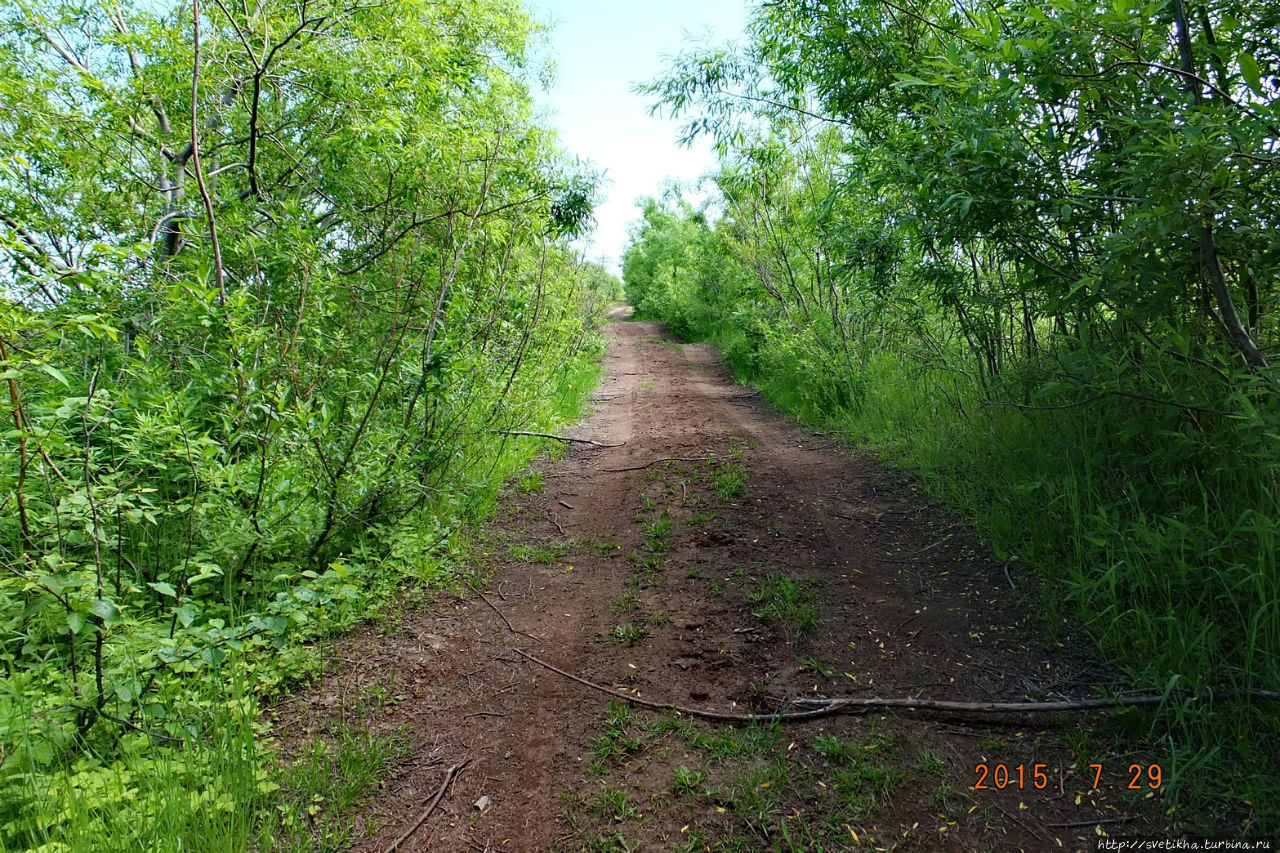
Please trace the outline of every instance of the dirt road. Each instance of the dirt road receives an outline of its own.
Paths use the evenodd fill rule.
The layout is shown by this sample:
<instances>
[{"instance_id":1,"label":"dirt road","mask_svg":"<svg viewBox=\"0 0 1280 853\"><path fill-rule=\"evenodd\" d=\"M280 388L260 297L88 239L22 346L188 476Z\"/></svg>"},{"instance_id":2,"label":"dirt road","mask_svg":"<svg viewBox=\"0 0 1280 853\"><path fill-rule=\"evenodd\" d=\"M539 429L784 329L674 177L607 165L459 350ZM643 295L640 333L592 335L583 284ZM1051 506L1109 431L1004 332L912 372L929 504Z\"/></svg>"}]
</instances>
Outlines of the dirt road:
<instances>
[{"instance_id":1,"label":"dirt road","mask_svg":"<svg viewBox=\"0 0 1280 853\"><path fill-rule=\"evenodd\" d=\"M1124 826L1133 806L1118 794L1129 760L1088 752L1088 720L871 714L780 725L729 726L627 707L518 656L519 648L596 683L648 699L731 713L776 711L795 697L880 695L983 701L1092 695L1098 673L1082 664L1070 631L1049 632L1020 608L1011 587L1021 579L993 561L965 526L921 497L908 480L862 452L845 448L782 417L728 376L708 347L675 343L656 323L611 324L606 378L596 393L595 413L572 433L609 447L577 444L517 490L482 537L493 575L485 597L445 601L405 616L391 629L361 631L341 645L342 665L286 715L290 726L324 729L340 706L380 729L403 727L413 749L361 816L357 850L382 850L412 826L440 786L447 767L470 760L432 814L402 845L405 850L1089 850L1096 832ZM1091 761L1104 764L1097 791Z\"/></svg>"}]
</instances>

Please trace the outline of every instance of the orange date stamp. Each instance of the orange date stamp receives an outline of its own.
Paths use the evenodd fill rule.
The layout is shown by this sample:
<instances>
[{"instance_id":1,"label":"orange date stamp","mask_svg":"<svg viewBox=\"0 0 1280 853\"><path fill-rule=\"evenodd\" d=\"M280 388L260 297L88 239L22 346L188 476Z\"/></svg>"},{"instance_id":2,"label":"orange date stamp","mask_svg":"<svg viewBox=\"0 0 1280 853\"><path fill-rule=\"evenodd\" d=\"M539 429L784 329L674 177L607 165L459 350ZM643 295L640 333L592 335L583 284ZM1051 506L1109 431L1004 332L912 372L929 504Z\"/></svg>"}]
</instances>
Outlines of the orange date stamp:
<instances>
[{"instance_id":1,"label":"orange date stamp","mask_svg":"<svg viewBox=\"0 0 1280 853\"><path fill-rule=\"evenodd\" d=\"M973 790L1060 790L1066 785L1065 776L1061 769L1044 763L1027 764L990 763L984 762L975 765ZM1159 764L1132 763L1125 767L1106 769L1102 763L1090 763L1082 781L1090 786L1085 790L1159 790L1163 780L1163 771Z\"/></svg>"}]
</instances>

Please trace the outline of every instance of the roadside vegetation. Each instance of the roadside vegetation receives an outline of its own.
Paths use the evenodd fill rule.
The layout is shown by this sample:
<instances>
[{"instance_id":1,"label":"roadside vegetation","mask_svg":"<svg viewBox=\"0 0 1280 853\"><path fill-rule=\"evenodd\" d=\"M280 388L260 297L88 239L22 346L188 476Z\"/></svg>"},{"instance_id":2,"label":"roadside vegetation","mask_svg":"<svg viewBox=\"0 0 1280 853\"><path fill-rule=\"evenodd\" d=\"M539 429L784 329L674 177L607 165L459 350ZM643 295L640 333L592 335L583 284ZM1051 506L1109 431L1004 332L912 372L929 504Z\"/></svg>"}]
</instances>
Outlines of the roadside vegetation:
<instances>
[{"instance_id":1,"label":"roadside vegetation","mask_svg":"<svg viewBox=\"0 0 1280 853\"><path fill-rule=\"evenodd\" d=\"M568 242L590 224L593 184L532 118L530 45L539 30L518 4L504 0L208 4L192 19L192 5L34 2L0 10L0 351L6 424L0 470L0 850L336 849L345 843L342 816L398 754L395 741L348 731L283 772L262 710L318 664L313 641L369 617L406 589L446 586L463 572L468 527L484 517L498 490L540 447L505 430L545 430L579 414L598 373L600 311L619 286L601 266L581 263Z\"/></svg>"},{"instance_id":2,"label":"roadside vegetation","mask_svg":"<svg viewBox=\"0 0 1280 853\"><path fill-rule=\"evenodd\" d=\"M714 341L735 373L801 419L880 449L978 521L1051 636L1064 619L1082 620L1128 688L1167 692L1169 700L1140 735L1171 757L1169 788L1176 825L1273 833L1280 825L1280 753L1255 747L1280 738L1275 706L1189 699L1212 690L1280 690L1280 376L1270 364L1280 353L1280 324L1276 319L1280 182L1276 158L1280 55L1274 8L1232 0L1081 3L916 4L909 13L889 2L765 4L755 15L746 44L689 50L648 88L658 109L686 118L688 135L710 137L721 157L710 199L695 207L676 189L647 202L624 263L627 296L643 317L659 319L684 338Z\"/></svg>"}]
</instances>

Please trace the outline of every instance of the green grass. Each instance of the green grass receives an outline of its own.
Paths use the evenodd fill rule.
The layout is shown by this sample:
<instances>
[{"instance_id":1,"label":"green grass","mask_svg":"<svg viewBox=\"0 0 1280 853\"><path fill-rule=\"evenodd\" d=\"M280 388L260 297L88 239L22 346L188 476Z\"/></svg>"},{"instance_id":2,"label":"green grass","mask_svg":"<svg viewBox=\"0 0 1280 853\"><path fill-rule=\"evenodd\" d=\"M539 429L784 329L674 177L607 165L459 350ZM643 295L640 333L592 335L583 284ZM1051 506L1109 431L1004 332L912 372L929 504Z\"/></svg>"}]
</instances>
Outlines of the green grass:
<instances>
[{"instance_id":1,"label":"green grass","mask_svg":"<svg viewBox=\"0 0 1280 853\"><path fill-rule=\"evenodd\" d=\"M591 809L599 818L616 822L622 822L640 819L640 814L629 800L628 796L624 791L603 787L596 794L591 803Z\"/></svg>"},{"instance_id":2,"label":"green grass","mask_svg":"<svg viewBox=\"0 0 1280 853\"><path fill-rule=\"evenodd\" d=\"M780 573L768 575L755 589L748 591L747 596L753 607L753 614L761 618L774 618L789 624L799 636L804 636L817 627L818 617L814 602L816 597L810 586Z\"/></svg>"},{"instance_id":3,"label":"green grass","mask_svg":"<svg viewBox=\"0 0 1280 853\"><path fill-rule=\"evenodd\" d=\"M621 594L618 599L614 602L613 609L622 612L632 612L639 609L641 602L639 594L635 589L628 589Z\"/></svg>"},{"instance_id":4,"label":"green grass","mask_svg":"<svg viewBox=\"0 0 1280 853\"><path fill-rule=\"evenodd\" d=\"M572 539L558 539L539 543L519 543L512 546L509 550L509 555L512 560L522 562L550 564L565 557L574 550L575 544Z\"/></svg>"},{"instance_id":5,"label":"green grass","mask_svg":"<svg viewBox=\"0 0 1280 853\"><path fill-rule=\"evenodd\" d=\"M778 745L782 736L781 724L776 723L757 723L744 726L719 726L708 732L690 732L685 739L690 745L704 752L711 760L721 760L746 756L764 756L770 754Z\"/></svg>"},{"instance_id":6,"label":"green grass","mask_svg":"<svg viewBox=\"0 0 1280 853\"><path fill-rule=\"evenodd\" d=\"M856 742L847 741L833 735L821 735L814 741L814 748L824 757L828 770L830 783L841 799L842 815L849 820L860 821L874 814L907 774L891 763L877 757L890 743L883 738L873 735Z\"/></svg>"},{"instance_id":7,"label":"green grass","mask_svg":"<svg viewBox=\"0 0 1280 853\"><path fill-rule=\"evenodd\" d=\"M644 742L640 736L641 727L635 719L631 706L617 700L611 700L602 725L602 733L591 742L592 760L589 766L589 773L595 776L604 775L611 762L624 761L644 749Z\"/></svg>"},{"instance_id":8,"label":"green grass","mask_svg":"<svg viewBox=\"0 0 1280 853\"><path fill-rule=\"evenodd\" d=\"M614 627L606 637L607 642L618 645L635 646L645 639L649 633L649 627L642 623L638 623L629 619L627 622Z\"/></svg>"},{"instance_id":9,"label":"green grass","mask_svg":"<svg viewBox=\"0 0 1280 853\"><path fill-rule=\"evenodd\" d=\"M516 485L516 491L523 495L535 494L542 491L545 486L545 482L544 475L540 472L531 472L519 480Z\"/></svg>"},{"instance_id":10,"label":"green grass","mask_svg":"<svg viewBox=\"0 0 1280 853\"><path fill-rule=\"evenodd\" d=\"M673 520L665 508L657 518L643 521L641 525L646 538L645 547L650 551L656 553L664 552L670 549L672 545L672 535Z\"/></svg>"},{"instance_id":11,"label":"green grass","mask_svg":"<svg viewBox=\"0 0 1280 853\"><path fill-rule=\"evenodd\" d=\"M745 493L745 486L748 479L746 467L739 463L712 463L711 483L713 491L718 500L726 502L742 497Z\"/></svg>"}]
</instances>

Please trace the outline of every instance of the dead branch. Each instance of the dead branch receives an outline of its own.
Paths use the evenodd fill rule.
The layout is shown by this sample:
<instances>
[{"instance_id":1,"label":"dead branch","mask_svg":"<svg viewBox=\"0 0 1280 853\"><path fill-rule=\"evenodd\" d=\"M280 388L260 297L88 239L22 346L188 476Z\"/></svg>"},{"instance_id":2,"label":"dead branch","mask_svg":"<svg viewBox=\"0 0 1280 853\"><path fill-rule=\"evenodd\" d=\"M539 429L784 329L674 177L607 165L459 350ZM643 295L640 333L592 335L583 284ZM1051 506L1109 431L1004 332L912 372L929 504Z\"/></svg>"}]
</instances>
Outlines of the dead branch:
<instances>
[{"instance_id":1,"label":"dead branch","mask_svg":"<svg viewBox=\"0 0 1280 853\"><path fill-rule=\"evenodd\" d=\"M393 853L415 832L420 828L435 810L449 786L458 773L472 760L469 758L450 767L446 773L444 781L427 807L421 814L412 826L386 849L385 853Z\"/></svg>"},{"instance_id":2,"label":"dead branch","mask_svg":"<svg viewBox=\"0 0 1280 853\"><path fill-rule=\"evenodd\" d=\"M512 649L518 654L556 673L593 689L636 705L709 719L734 722L780 721L785 722L799 721L835 714L861 714L873 709L897 709L913 711L944 712L971 714L978 713L1047 713L1158 706L1168 701L1177 701L1180 697L1157 694L1074 700L1006 702L976 702L922 699L907 697L849 697L829 699L793 699L791 704L811 709L806 711L735 715L688 708L670 703L653 702L591 682L560 669L520 649ZM1199 696L1191 694L1181 698L1191 699L1269 701L1280 702L1280 691L1253 689L1213 691Z\"/></svg>"},{"instance_id":3,"label":"dead branch","mask_svg":"<svg viewBox=\"0 0 1280 853\"><path fill-rule=\"evenodd\" d=\"M597 691L636 705L662 711L673 711L689 716L725 722L749 723L754 722L767 722L780 719L784 721L794 721L826 716L836 712L834 710L818 709L810 711L767 714L728 714L691 708L669 703L654 702L586 680L563 670L520 649L512 648L516 653L533 662L553 672Z\"/></svg>"},{"instance_id":4,"label":"dead branch","mask_svg":"<svg viewBox=\"0 0 1280 853\"><path fill-rule=\"evenodd\" d=\"M666 457L668 458L657 459L643 465L630 467L619 468L601 469L601 471L610 473L643 470L658 464L665 462L718 462L723 460L717 457Z\"/></svg>"},{"instance_id":5,"label":"dead branch","mask_svg":"<svg viewBox=\"0 0 1280 853\"><path fill-rule=\"evenodd\" d=\"M568 437L537 432L510 430L493 430L494 433L503 435L514 436L523 436L544 438L569 443L580 443L604 448L621 447L625 442L619 444L602 444L591 440Z\"/></svg>"},{"instance_id":6,"label":"dead branch","mask_svg":"<svg viewBox=\"0 0 1280 853\"><path fill-rule=\"evenodd\" d=\"M486 605L487 605L496 613L506 626L510 632L530 638L536 642L540 642L540 640L532 635L514 628L504 614L481 592L477 590L477 594Z\"/></svg>"}]
</instances>

